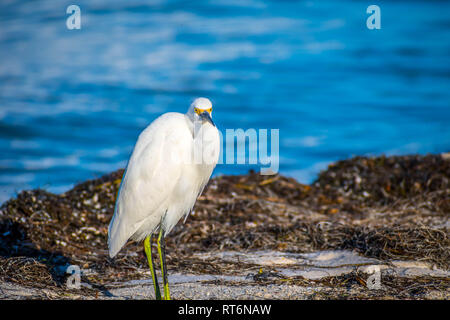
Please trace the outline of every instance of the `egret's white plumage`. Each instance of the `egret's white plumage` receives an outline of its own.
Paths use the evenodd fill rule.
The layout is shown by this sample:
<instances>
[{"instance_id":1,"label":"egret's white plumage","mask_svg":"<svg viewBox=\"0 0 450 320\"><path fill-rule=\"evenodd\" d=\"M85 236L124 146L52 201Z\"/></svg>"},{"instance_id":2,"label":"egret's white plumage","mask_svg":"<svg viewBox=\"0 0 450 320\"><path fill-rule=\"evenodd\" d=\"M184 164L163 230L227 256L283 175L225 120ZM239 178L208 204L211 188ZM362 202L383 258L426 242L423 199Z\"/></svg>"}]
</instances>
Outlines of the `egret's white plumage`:
<instances>
[{"instance_id":1,"label":"egret's white plumage","mask_svg":"<svg viewBox=\"0 0 450 320\"><path fill-rule=\"evenodd\" d=\"M197 198L207 183L218 160L220 149L220 141L219 134L210 117L212 108L211 102L205 98L198 98L191 105L186 114L176 113L166 113L154 120L140 135L128 163L119 191L114 214L109 226L108 234L109 254L113 258L130 238L138 241L157 231L161 223L166 236L183 216L189 214L194 205Z\"/></svg>"}]
</instances>

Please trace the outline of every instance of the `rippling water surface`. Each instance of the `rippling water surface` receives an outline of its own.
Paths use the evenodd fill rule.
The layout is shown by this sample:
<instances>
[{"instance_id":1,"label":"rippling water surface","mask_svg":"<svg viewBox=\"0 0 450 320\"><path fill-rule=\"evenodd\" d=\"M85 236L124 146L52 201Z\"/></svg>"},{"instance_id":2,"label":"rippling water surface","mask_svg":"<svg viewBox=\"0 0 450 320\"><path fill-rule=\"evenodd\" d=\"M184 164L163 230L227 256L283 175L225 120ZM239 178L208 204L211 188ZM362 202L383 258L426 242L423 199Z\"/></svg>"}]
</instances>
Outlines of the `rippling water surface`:
<instances>
[{"instance_id":1,"label":"rippling water surface","mask_svg":"<svg viewBox=\"0 0 450 320\"><path fill-rule=\"evenodd\" d=\"M355 155L421 153L450 151L450 3L446 1L398 1L381 3L382 30L368 30L366 26L366 3L358 1L260 1L256 0L204 1L75 1L81 8L82 30L67 30L65 9L70 3L63 1L2 1L0 7L0 203L23 189L39 187L60 193L79 182L125 166L139 132L159 114L169 111L185 112L191 100L197 96L206 96L213 100L215 121L220 128L280 128L280 172L297 178L302 182L310 182L329 162ZM218 165L216 174L245 173L251 166Z\"/></svg>"}]
</instances>

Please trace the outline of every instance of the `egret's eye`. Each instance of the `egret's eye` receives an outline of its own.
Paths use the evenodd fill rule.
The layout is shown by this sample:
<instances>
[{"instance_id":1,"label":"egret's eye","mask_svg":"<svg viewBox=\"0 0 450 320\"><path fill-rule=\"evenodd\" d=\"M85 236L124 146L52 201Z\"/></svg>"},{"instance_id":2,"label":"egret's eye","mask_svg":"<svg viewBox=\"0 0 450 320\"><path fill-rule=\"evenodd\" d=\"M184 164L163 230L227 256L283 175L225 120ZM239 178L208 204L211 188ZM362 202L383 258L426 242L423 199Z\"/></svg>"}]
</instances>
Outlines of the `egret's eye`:
<instances>
[{"instance_id":1,"label":"egret's eye","mask_svg":"<svg viewBox=\"0 0 450 320\"><path fill-rule=\"evenodd\" d=\"M211 107L208 111L210 114L212 112L212 108Z\"/></svg>"},{"instance_id":2,"label":"egret's eye","mask_svg":"<svg viewBox=\"0 0 450 320\"><path fill-rule=\"evenodd\" d=\"M194 112L198 114L199 113L199 109L198 108L194 108Z\"/></svg>"}]
</instances>

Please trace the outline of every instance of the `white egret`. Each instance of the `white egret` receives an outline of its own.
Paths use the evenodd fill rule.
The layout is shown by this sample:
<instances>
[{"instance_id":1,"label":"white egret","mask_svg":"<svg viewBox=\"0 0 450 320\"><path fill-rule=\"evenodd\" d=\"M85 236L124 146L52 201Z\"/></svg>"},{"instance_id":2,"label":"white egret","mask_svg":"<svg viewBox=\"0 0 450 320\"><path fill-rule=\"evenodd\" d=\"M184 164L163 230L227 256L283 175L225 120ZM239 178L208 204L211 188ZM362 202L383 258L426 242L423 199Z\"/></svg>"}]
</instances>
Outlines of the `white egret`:
<instances>
[{"instance_id":1,"label":"white egret","mask_svg":"<svg viewBox=\"0 0 450 320\"><path fill-rule=\"evenodd\" d=\"M220 149L220 140L219 133L211 118L212 104L207 98L197 98L190 106L186 114L176 113L166 113L154 120L139 136L121 182L113 216L108 229L108 241L110 258L114 257L129 239L139 241L144 240L144 246L152 276L156 299L161 299L160 291L155 273L151 250L151 242L154 235L158 234L157 245L160 258L164 293L164 299L171 299L168 285L164 238L183 216L187 217L211 176L213 170L218 161Z\"/></svg>"}]
</instances>

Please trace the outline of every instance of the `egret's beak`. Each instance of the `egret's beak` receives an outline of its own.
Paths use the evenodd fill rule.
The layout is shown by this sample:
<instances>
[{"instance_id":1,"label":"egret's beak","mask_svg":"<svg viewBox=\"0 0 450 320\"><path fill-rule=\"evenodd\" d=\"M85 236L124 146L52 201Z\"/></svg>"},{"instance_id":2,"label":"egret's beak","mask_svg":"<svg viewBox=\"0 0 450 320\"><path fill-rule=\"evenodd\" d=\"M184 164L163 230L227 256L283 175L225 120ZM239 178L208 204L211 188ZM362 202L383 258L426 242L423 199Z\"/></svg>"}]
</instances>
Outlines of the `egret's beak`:
<instances>
[{"instance_id":1,"label":"egret's beak","mask_svg":"<svg viewBox=\"0 0 450 320\"><path fill-rule=\"evenodd\" d=\"M199 113L200 118L204 121L206 121L213 125L214 127L215 125L208 111L205 111L200 114Z\"/></svg>"}]
</instances>

